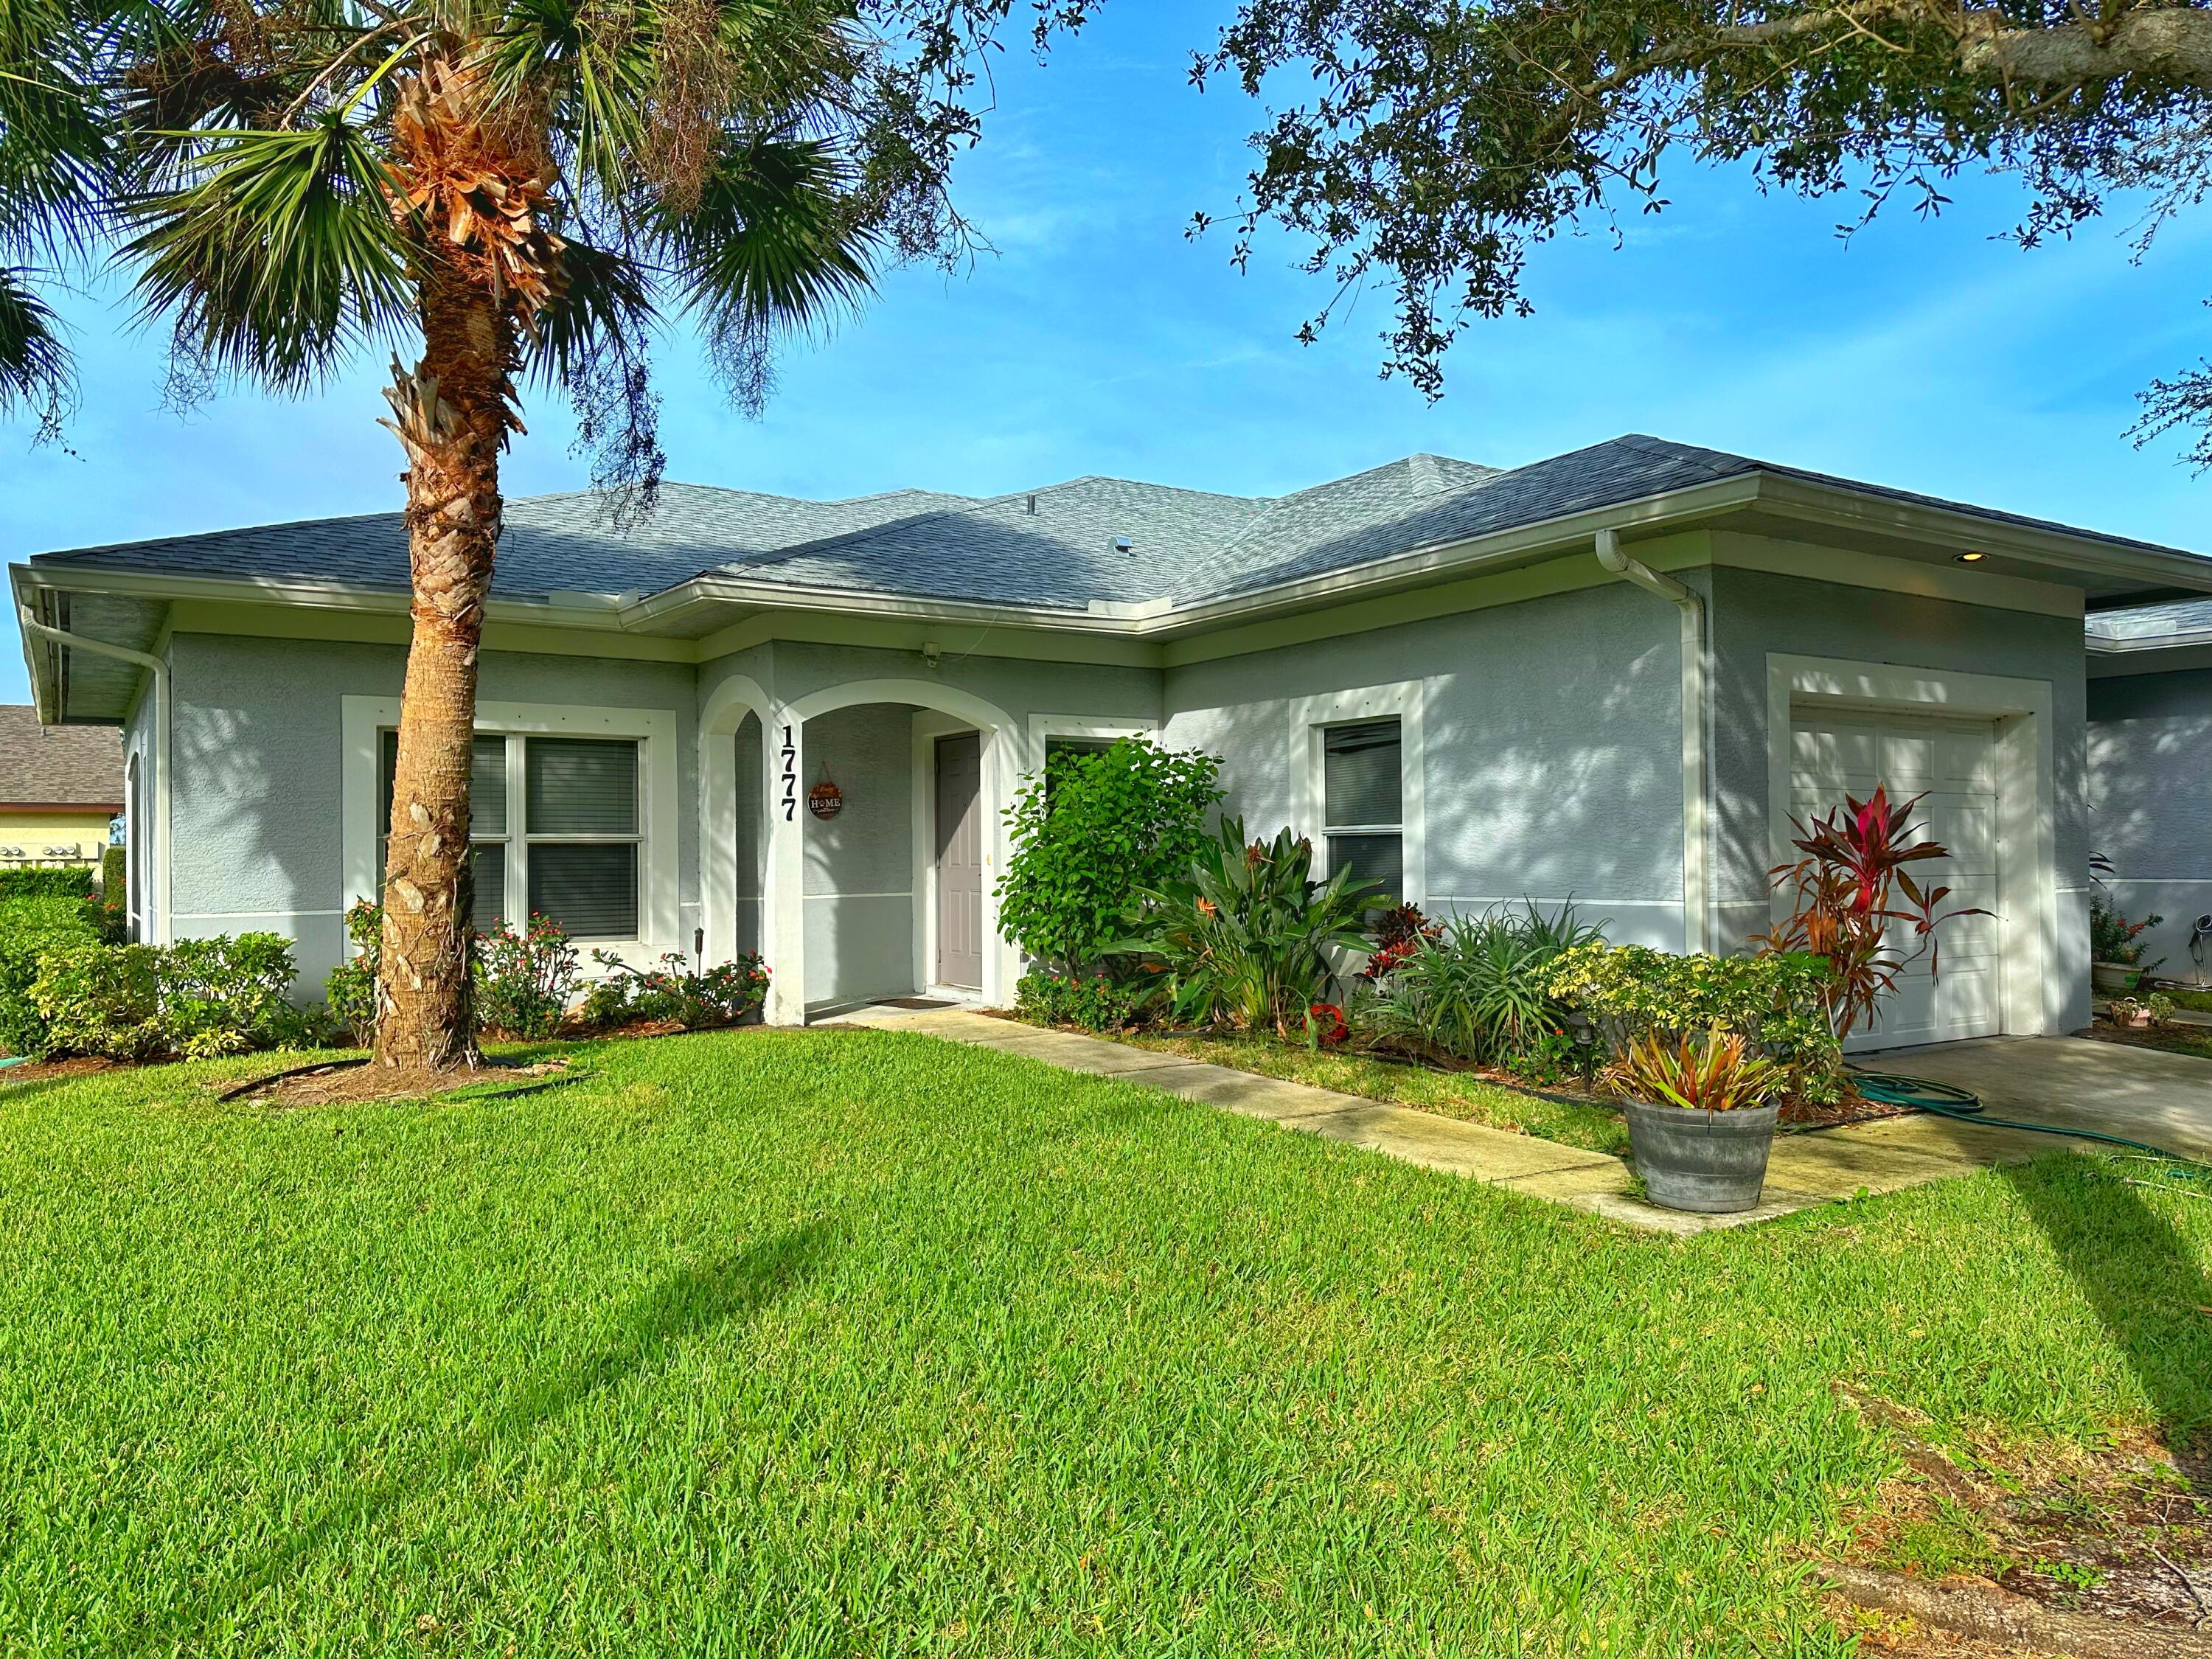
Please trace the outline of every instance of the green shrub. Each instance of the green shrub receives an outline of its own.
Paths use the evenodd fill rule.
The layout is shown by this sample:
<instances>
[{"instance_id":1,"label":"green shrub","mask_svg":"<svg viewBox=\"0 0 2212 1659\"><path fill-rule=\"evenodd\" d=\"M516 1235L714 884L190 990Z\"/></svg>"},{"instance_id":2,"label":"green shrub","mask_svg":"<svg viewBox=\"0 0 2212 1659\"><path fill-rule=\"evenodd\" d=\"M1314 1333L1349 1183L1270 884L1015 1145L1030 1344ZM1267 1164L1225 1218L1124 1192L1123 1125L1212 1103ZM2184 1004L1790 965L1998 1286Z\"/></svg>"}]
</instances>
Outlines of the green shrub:
<instances>
[{"instance_id":1,"label":"green shrub","mask_svg":"<svg viewBox=\"0 0 2212 1659\"><path fill-rule=\"evenodd\" d=\"M769 983L769 973L758 954L747 953L704 970L694 970L689 958L678 953L665 954L657 970L635 968L611 951L593 950L592 959L610 972L588 989L582 1014L586 1025L601 1030L641 1023L676 1022L690 1030L736 1024L761 1007Z\"/></svg>"},{"instance_id":2,"label":"green shrub","mask_svg":"<svg viewBox=\"0 0 2212 1659\"><path fill-rule=\"evenodd\" d=\"M52 892L0 899L0 1051L12 1055L39 1056L47 1052L46 1024L31 998L42 952L61 946L99 942L103 934L94 916L96 907L80 896Z\"/></svg>"},{"instance_id":3,"label":"green shrub","mask_svg":"<svg viewBox=\"0 0 2212 1659\"><path fill-rule=\"evenodd\" d=\"M128 862L127 848L111 843L103 849L100 867L100 897L104 907L119 920L128 915Z\"/></svg>"},{"instance_id":4,"label":"green shrub","mask_svg":"<svg viewBox=\"0 0 2212 1659\"><path fill-rule=\"evenodd\" d=\"M368 1047L374 1044L378 1004L377 980L380 953L381 907L369 899L360 899L345 913L344 928L356 952L331 969L325 980L325 1008L331 1022L349 1036L354 1047Z\"/></svg>"},{"instance_id":5,"label":"green shrub","mask_svg":"<svg viewBox=\"0 0 2212 1659\"><path fill-rule=\"evenodd\" d=\"M1123 930L1123 917L1140 890L1162 886L1176 877L1206 841L1206 815L1222 797L1217 781L1219 759L1199 752L1166 750L1146 740L1124 738L1101 752L1060 751L1049 757L1044 772L1024 790L1006 814L1012 851L997 891L1002 933L1036 959L1064 969L1091 969Z\"/></svg>"},{"instance_id":6,"label":"green shrub","mask_svg":"<svg viewBox=\"0 0 2212 1659\"><path fill-rule=\"evenodd\" d=\"M2151 914L2140 921L2130 921L2101 893L2092 893L2089 911L2090 944L2092 961L2138 967L2148 970L2162 963L2164 957L2144 963L2143 959L2147 947L2140 935L2165 921L2161 915Z\"/></svg>"},{"instance_id":7,"label":"green shrub","mask_svg":"<svg viewBox=\"0 0 2212 1659\"><path fill-rule=\"evenodd\" d=\"M119 1060L143 1060L167 1055L205 1058L279 1045L303 1035L304 1021L285 998L295 974L289 941L274 933L251 933L179 941L165 947L85 941L56 945L41 952L29 998L44 1024L41 1051L54 1054L95 1054Z\"/></svg>"},{"instance_id":8,"label":"green shrub","mask_svg":"<svg viewBox=\"0 0 2212 1659\"><path fill-rule=\"evenodd\" d=\"M1015 1012L1019 1018L1039 1024L1076 1025L1085 1030L1103 1031L1122 1030L1139 1023L1151 999L1144 987L1116 981L1102 972L1076 973L1037 969L1024 975L1018 983Z\"/></svg>"},{"instance_id":9,"label":"green shrub","mask_svg":"<svg viewBox=\"0 0 2212 1659\"><path fill-rule=\"evenodd\" d=\"M1310 879L1311 845L1285 828L1270 842L1246 842L1241 818L1225 817L1177 877L1160 887L1139 889L1127 935L1107 948L1129 963L1179 1023L1272 1029L1286 1036L1304 1030L1310 1006L1325 1000L1335 974L1331 954L1358 949L1364 943L1364 919L1379 884L1352 881L1348 869L1340 869L1324 884Z\"/></svg>"},{"instance_id":10,"label":"green shrub","mask_svg":"<svg viewBox=\"0 0 2212 1659\"><path fill-rule=\"evenodd\" d=\"M475 1016L480 1028L534 1039L551 1036L559 1024L577 978L579 954L559 923L534 914L523 934L517 935L502 922L475 937L471 956Z\"/></svg>"},{"instance_id":11,"label":"green shrub","mask_svg":"<svg viewBox=\"0 0 2212 1659\"><path fill-rule=\"evenodd\" d=\"M161 1025L169 1049L191 1059L280 1046L307 1035L306 1020L287 997L297 973L290 940L273 933L251 933L239 935L179 940L161 950L156 962Z\"/></svg>"},{"instance_id":12,"label":"green shrub","mask_svg":"<svg viewBox=\"0 0 2212 1659\"><path fill-rule=\"evenodd\" d=\"M168 1048L160 1018L160 991L156 947L138 945L109 945L96 941L57 945L41 952L30 998L44 1024L43 1052L52 1054L94 1054L118 1060L143 1060L160 1054Z\"/></svg>"},{"instance_id":13,"label":"green shrub","mask_svg":"<svg viewBox=\"0 0 2212 1659\"><path fill-rule=\"evenodd\" d=\"M1648 1033L1674 1040L1719 1027L1742 1036L1789 1070L1793 1092L1814 1100L1833 1099L1841 1091L1842 1051L1824 1013L1831 975L1826 958L1797 953L1720 956L1671 954L1642 946L1586 944L1564 952L1549 972L1551 992L1598 1026L1616 1056Z\"/></svg>"},{"instance_id":14,"label":"green shrub","mask_svg":"<svg viewBox=\"0 0 2212 1659\"><path fill-rule=\"evenodd\" d=\"M94 896L94 872L89 865L52 867L25 867L0 871L0 901L21 898L53 897L84 900Z\"/></svg>"},{"instance_id":15,"label":"green shrub","mask_svg":"<svg viewBox=\"0 0 2212 1659\"><path fill-rule=\"evenodd\" d=\"M1373 980L1373 988L1356 1001L1353 1019L1370 1037L1387 1044L1504 1066L1547 1081L1570 1067L1575 1047L1565 1031L1568 1012L1550 982L1553 966L1566 952L1601 941L1598 927L1583 921L1570 902L1547 915L1532 903L1452 919L1439 933L1415 931L1410 949Z\"/></svg>"}]
</instances>

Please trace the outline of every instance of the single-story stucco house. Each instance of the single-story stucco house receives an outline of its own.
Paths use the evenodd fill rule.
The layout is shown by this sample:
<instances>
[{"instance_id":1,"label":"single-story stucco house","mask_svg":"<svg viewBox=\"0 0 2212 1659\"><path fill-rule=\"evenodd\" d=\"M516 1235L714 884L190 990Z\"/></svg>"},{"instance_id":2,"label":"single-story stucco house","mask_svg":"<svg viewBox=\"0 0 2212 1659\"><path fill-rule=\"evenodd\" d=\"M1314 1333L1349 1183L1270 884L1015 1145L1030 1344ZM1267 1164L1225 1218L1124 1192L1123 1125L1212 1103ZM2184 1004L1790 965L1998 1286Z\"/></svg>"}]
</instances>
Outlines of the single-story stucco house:
<instances>
[{"instance_id":1,"label":"single-story stucco house","mask_svg":"<svg viewBox=\"0 0 2212 1659\"><path fill-rule=\"evenodd\" d=\"M1277 498L1249 498L1094 477L986 500L915 491L824 502L672 483L641 529L617 532L587 494L510 502L482 666L476 814L478 910L544 909L586 940L630 954L760 948L775 974L769 1017L782 1023L863 1000L948 990L1007 1000L1021 963L993 926L1005 806L1051 746L1141 732L1221 755L1228 806L1259 832L1288 823L1312 836L1321 867L1347 860L1436 913L1571 896L1617 940L1723 950L1769 925L1790 817L1874 787L1922 793L1961 899L1995 913L1958 926L1936 984L1917 977L1884 1022L1884 1042L2069 1030L2087 1019L2088 696L2085 618L2212 592L2212 562L2186 552L1636 435L1506 471L1424 454ZM386 764L407 640L405 546L395 513L49 553L10 568L42 718L125 727L137 929L149 939L258 928L293 934L312 981L341 956L343 910L376 886ZM817 818L808 799L826 781L842 808ZM2203 858L2202 775L2189 799Z\"/></svg>"},{"instance_id":2,"label":"single-story stucco house","mask_svg":"<svg viewBox=\"0 0 2212 1659\"><path fill-rule=\"evenodd\" d=\"M111 821L123 811L123 758L118 734L112 727L45 725L31 705L0 705L0 870L42 865L98 864L108 844Z\"/></svg>"}]
</instances>

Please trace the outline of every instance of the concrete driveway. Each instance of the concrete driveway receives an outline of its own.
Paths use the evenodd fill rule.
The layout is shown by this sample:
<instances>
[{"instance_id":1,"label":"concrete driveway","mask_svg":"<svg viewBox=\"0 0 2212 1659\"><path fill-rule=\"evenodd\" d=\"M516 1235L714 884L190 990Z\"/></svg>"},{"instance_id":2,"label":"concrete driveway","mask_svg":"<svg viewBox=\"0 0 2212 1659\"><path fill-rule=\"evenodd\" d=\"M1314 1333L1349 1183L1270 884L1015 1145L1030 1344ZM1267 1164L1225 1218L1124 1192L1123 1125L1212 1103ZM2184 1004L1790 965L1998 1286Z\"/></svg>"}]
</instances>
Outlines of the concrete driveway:
<instances>
[{"instance_id":1,"label":"concrete driveway","mask_svg":"<svg viewBox=\"0 0 2212 1659\"><path fill-rule=\"evenodd\" d=\"M2133 1046L2076 1038L1995 1037L1857 1055L1865 1068L1932 1079L1970 1090L1982 1097L1984 1115L2096 1131L2145 1142L2176 1152L2212 1161L2212 1060ZM1918 1126L1969 1152L1985 1148L1986 1158L2008 1161L2032 1141L2035 1151L2087 1144L2057 1137L2021 1136L1922 1118Z\"/></svg>"}]
</instances>

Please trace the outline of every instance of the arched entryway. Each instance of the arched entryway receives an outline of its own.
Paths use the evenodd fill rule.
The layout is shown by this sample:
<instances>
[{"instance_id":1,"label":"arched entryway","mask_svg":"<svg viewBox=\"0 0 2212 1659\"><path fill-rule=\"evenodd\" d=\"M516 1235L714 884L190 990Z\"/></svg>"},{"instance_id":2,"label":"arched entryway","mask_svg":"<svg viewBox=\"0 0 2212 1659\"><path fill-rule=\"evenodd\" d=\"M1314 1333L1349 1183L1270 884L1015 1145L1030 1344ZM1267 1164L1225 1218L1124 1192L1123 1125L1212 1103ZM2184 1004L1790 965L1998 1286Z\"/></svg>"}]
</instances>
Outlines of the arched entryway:
<instances>
[{"instance_id":1,"label":"arched entryway","mask_svg":"<svg viewBox=\"0 0 2212 1659\"><path fill-rule=\"evenodd\" d=\"M778 703L751 681L726 680L702 711L704 921L716 953L746 948L757 914L758 945L772 971L769 1019L784 1024L878 998L937 993L1005 1001L1017 971L1012 951L997 936L994 886L1005 858L1003 814L1022 772L1021 735L1011 716L983 698L932 681L883 678L848 682ZM839 810L826 818L810 811L809 794L823 781L838 786Z\"/></svg>"}]
</instances>

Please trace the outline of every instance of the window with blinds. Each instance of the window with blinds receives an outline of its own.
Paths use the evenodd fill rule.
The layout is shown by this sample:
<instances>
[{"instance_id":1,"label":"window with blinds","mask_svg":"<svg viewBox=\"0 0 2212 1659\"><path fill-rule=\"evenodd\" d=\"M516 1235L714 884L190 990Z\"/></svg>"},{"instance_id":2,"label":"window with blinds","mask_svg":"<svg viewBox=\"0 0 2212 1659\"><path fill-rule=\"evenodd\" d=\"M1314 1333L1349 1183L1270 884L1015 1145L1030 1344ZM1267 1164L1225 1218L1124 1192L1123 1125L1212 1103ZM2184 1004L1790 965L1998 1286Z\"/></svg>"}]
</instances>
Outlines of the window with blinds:
<instances>
[{"instance_id":1,"label":"window with blinds","mask_svg":"<svg viewBox=\"0 0 2212 1659\"><path fill-rule=\"evenodd\" d=\"M529 909L559 922L574 939L635 939L639 930L639 744L628 740L530 737L524 743Z\"/></svg>"},{"instance_id":2,"label":"window with blinds","mask_svg":"<svg viewBox=\"0 0 2212 1659\"><path fill-rule=\"evenodd\" d=\"M481 928L538 914L556 921L575 939L634 940L639 933L641 828L639 804L640 745L635 740L525 736L478 735L472 750L471 836L473 899L466 921ZM383 732L382 789L377 856L380 878L386 864L398 733Z\"/></svg>"},{"instance_id":3,"label":"window with blinds","mask_svg":"<svg viewBox=\"0 0 2212 1659\"><path fill-rule=\"evenodd\" d=\"M1355 879L1381 883L1377 902L1396 902L1403 896L1402 746L1400 720L1395 718L1323 728L1323 829L1330 872L1349 866Z\"/></svg>"}]
</instances>

